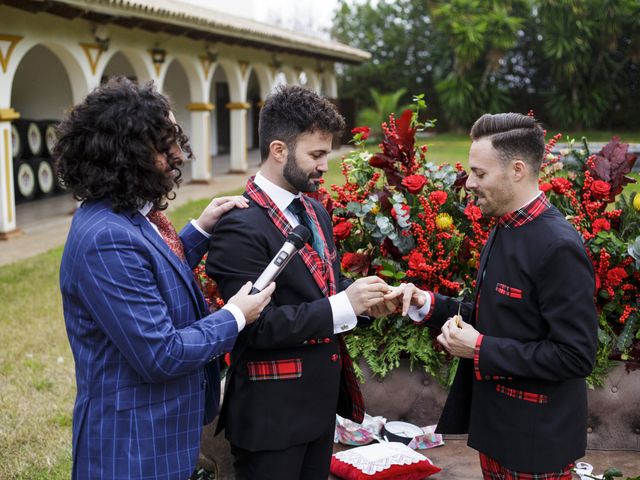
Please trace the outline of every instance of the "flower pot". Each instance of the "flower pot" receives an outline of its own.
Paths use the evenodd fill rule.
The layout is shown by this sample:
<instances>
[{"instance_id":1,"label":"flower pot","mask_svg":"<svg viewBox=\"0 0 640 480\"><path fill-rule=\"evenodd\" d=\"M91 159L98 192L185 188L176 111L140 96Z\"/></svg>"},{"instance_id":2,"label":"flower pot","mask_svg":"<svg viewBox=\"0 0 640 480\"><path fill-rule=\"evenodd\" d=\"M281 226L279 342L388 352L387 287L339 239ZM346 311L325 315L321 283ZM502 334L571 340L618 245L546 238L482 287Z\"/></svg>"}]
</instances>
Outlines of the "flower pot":
<instances>
[{"instance_id":1,"label":"flower pot","mask_svg":"<svg viewBox=\"0 0 640 480\"><path fill-rule=\"evenodd\" d=\"M627 373L623 364L619 362L609 373L603 387L588 391L588 448L599 450L623 450L640 451L640 371L638 370Z\"/></svg>"},{"instance_id":2,"label":"flower pot","mask_svg":"<svg viewBox=\"0 0 640 480\"><path fill-rule=\"evenodd\" d=\"M380 415L390 420L402 420L412 423L421 427L436 424L446 400L447 392L441 385L418 364L414 365L413 371L409 371L409 360L401 360L400 367L395 369L383 378L375 376L365 361L361 359L359 365L363 372L365 379L360 385L364 399L367 413L374 416Z\"/></svg>"},{"instance_id":3,"label":"flower pot","mask_svg":"<svg viewBox=\"0 0 640 480\"><path fill-rule=\"evenodd\" d=\"M436 424L445 402L447 391L417 365L409 372L409 361L401 362L400 367L394 370L384 378L375 377L366 363L361 359L359 365L363 371L365 380L361 385L367 413L374 416L381 415L390 420L403 420L421 426ZM626 372L623 364L617 364L609 373L604 387L588 391L588 411L587 448L597 450L617 450L640 451L640 408L638 404L640 397L640 371Z\"/></svg>"}]
</instances>

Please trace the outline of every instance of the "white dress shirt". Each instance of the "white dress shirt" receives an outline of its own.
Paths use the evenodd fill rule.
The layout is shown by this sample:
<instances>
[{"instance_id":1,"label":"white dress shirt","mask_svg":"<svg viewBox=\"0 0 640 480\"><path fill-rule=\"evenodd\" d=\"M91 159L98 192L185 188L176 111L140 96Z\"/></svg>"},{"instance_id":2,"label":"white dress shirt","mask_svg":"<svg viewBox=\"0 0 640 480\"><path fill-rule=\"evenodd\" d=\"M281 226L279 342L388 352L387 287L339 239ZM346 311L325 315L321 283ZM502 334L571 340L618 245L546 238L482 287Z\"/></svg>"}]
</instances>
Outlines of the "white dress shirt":
<instances>
[{"instance_id":1,"label":"white dress shirt","mask_svg":"<svg viewBox=\"0 0 640 480\"><path fill-rule=\"evenodd\" d=\"M296 216L291 212L287 208L294 199L300 197L300 194L296 195L276 185L258 171L254 179L255 184L263 190L283 213L285 217L293 227L299 226L299 222ZM344 291L329 297L333 320L334 330L334 334L346 332L353 329L357 324L357 318L352 306L345 292Z\"/></svg>"},{"instance_id":2,"label":"white dress shirt","mask_svg":"<svg viewBox=\"0 0 640 480\"><path fill-rule=\"evenodd\" d=\"M227 303L223 308L228 311L233 315L238 327L238 332L242 331L246 324L246 319L241 309L236 305ZM152 202L147 202L143 207L139 209L139 213L145 218L162 239L157 225L152 222L148 219L147 215L151 210L153 206ZM190 222L197 231L207 238L210 238L210 234L203 230L193 218Z\"/></svg>"}]
</instances>

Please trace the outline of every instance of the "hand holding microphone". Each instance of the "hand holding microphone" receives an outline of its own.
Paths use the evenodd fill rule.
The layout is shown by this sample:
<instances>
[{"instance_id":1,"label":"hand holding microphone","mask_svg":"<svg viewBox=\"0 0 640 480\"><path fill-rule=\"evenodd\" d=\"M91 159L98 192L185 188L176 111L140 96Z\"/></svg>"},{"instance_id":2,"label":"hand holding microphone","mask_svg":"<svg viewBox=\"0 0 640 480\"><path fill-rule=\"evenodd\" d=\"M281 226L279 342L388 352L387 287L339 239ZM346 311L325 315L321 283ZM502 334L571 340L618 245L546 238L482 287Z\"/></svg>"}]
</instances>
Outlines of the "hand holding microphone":
<instances>
[{"instance_id":1,"label":"hand holding microphone","mask_svg":"<svg viewBox=\"0 0 640 480\"><path fill-rule=\"evenodd\" d=\"M310 232L308 228L303 225L297 225L288 235L286 240L283 245L270 262L256 281L251 290L251 294L257 293L263 290L272 282L273 282L293 257L296 252L301 249L310 237Z\"/></svg>"},{"instance_id":2,"label":"hand holding microphone","mask_svg":"<svg viewBox=\"0 0 640 480\"><path fill-rule=\"evenodd\" d=\"M269 302L275 288L274 280L280 273L298 250L304 246L310 236L310 232L307 227L300 225L291 231L283 245L270 262L255 283L247 282L234 296L229 299L229 302L239 307L245 316L247 324L253 323L260 315L262 311Z\"/></svg>"}]
</instances>

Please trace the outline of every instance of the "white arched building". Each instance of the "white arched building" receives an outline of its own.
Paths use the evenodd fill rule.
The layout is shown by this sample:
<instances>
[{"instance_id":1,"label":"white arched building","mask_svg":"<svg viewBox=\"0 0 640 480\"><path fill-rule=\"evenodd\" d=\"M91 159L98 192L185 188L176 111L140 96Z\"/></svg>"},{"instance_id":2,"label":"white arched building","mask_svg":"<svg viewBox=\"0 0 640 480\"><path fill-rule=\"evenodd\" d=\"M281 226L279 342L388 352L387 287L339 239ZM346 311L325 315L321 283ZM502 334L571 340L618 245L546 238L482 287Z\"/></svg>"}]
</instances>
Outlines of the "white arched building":
<instances>
[{"instance_id":1,"label":"white arched building","mask_svg":"<svg viewBox=\"0 0 640 480\"><path fill-rule=\"evenodd\" d=\"M14 182L18 126L28 119L37 124L59 120L70 105L77 103L106 77L117 74L134 78L141 82L152 80L173 99L175 117L189 134L196 159L191 165L190 181L207 182L211 179L214 156L220 152L229 152L231 171L247 171L247 148L257 148L257 112L268 93L280 82L303 84L330 98L338 97L334 63L359 63L370 59L369 53L335 42L323 40L269 25L188 4L167 0L0 0L0 240L17 233Z\"/></svg>"}]
</instances>

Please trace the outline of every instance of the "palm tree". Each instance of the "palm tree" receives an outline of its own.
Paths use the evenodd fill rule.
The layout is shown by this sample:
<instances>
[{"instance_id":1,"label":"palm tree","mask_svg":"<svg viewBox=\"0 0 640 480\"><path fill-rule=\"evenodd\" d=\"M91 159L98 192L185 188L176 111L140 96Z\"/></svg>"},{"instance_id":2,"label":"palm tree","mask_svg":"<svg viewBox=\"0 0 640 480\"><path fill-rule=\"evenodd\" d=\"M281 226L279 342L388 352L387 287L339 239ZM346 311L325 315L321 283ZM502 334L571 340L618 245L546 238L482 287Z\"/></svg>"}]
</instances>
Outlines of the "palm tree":
<instances>
[{"instance_id":1,"label":"palm tree","mask_svg":"<svg viewBox=\"0 0 640 480\"><path fill-rule=\"evenodd\" d=\"M360 111L358 117L358 124L371 127L371 136L377 138L381 138L382 131L381 124L388 121L389 115L393 113L399 115L406 107L400 107L400 99L405 95L406 89L402 88L394 92L383 94L374 88L370 88L370 93L373 100L374 108L366 108Z\"/></svg>"}]
</instances>

